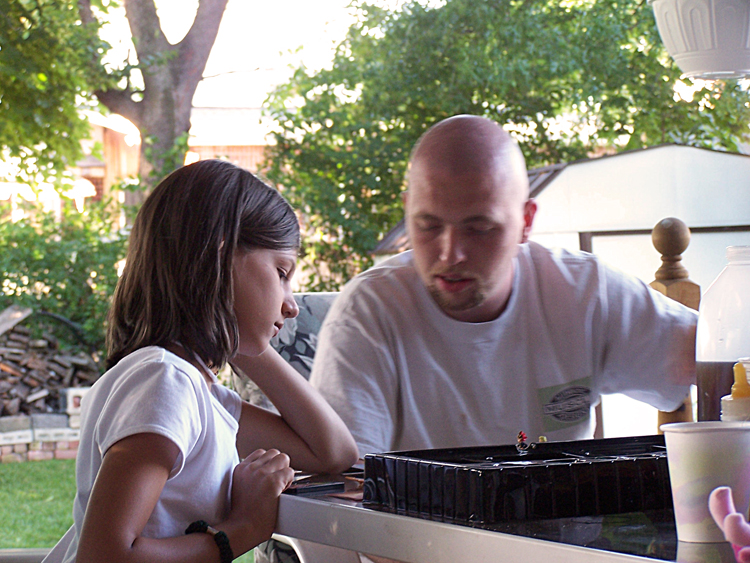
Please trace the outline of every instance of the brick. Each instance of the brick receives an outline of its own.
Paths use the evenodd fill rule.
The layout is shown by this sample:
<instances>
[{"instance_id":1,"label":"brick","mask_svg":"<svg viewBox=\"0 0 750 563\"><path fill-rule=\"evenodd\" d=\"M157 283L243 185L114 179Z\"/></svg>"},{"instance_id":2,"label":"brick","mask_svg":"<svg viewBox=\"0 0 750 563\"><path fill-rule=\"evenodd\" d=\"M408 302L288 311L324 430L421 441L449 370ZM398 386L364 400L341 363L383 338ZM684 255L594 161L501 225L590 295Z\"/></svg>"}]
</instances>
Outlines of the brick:
<instances>
[{"instance_id":1,"label":"brick","mask_svg":"<svg viewBox=\"0 0 750 563\"><path fill-rule=\"evenodd\" d=\"M54 459L76 459L77 450L72 450L68 449L58 450L60 449L54 451Z\"/></svg>"},{"instance_id":2,"label":"brick","mask_svg":"<svg viewBox=\"0 0 750 563\"><path fill-rule=\"evenodd\" d=\"M29 443L29 450L32 451L37 451L42 449L42 443L37 441L33 441Z\"/></svg>"},{"instance_id":3,"label":"brick","mask_svg":"<svg viewBox=\"0 0 750 563\"><path fill-rule=\"evenodd\" d=\"M4 455L8 454L13 453L14 449L14 445L4 445L0 446L0 455Z\"/></svg>"},{"instance_id":4,"label":"brick","mask_svg":"<svg viewBox=\"0 0 750 563\"><path fill-rule=\"evenodd\" d=\"M68 416L65 414L60 414L40 413L31 415L31 425L34 430L40 429L63 428L68 428Z\"/></svg>"},{"instance_id":5,"label":"brick","mask_svg":"<svg viewBox=\"0 0 750 563\"><path fill-rule=\"evenodd\" d=\"M15 453L19 453L24 454L28 452L28 444L17 444L13 446L13 450Z\"/></svg>"},{"instance_id":6,"label":"brick","mask_svg":"<svg viewBox=\"0 0 750 563\"><path fill-rule=\"evenodd\" d=\"M54 459L54 451L29 451L27 455L29 461L41 461Z\"/></svg>"},{"instance_id":7,"label":"brick","mask_svg":"<svg viewBox=\"0 0 750 563\"><path fill-rule=\"evenodd\" d=\"M72 449L77 450L79 446L79 442L78 440L68 441L69 447L69 449Z\"/></svg>"},{"instance_id":8,"label":"brick","mask_svg":"<svg viewBox=\"0 0 750 563\"><path fill-rule=\"evenodd\" d=\"M21 431L31 429L31 418L27 415L18 415L14 416L6 416L0 417L0 433Z\"/></svg>"},{"instance_id":9,"label":"brick","mask_svg":"<svg viewBox=\"0 0 750 563\"><path fill-rule=\"evenodd\" d=\"M32 430L28 429L23 430L19 430L0 433L0 446L5 445L12 445L20 443L28 443L32 441L33 437Z\"/></svg>"},{"instance_id":10,"label":"brick","mask_svg":"<svg viewBox=\"0 0 750 563\"><path fill-rule=\"evenodd\" d=\"M69 442L65 441L59 441L55 443L55 450L65 450L69 449Z\"/></svg>"},{"instance_id":11,"label":"brick","mask_svg":"<svg viewBox=\"0 0 750 563\"><path fill-rule=\"evenodd\" d=\"M55 449L56 442L42 442L41 445L41 451L54 451Z\"/></svg>"},{"instance_id":12,"label":"brick","mask_svg":"<svg viewBox=\"0 0 750 563\"><path fill-rule=\"evenodd\" d=\"M89 391L90 387L85 387L81 388L68 388L65 395L66 399L66 411L68 415L80 415L81 409L81 402L86 393Z\"/></svg>"},{"instance_id":13,"label":"brick","mask_svg":"<svg viewBox=\"0 0 750 563\"><path fill-rule=\"evenodd\" d=\"M34 441L47 442L70 441L79 439L80 435L80 431L76 429L72 429L67 426L63 428L52 428L34 429Z\"/></svg>"},{"instance_id":14,"label":"brick","mask_svg":"<svg viewBox=\"0 0 750 563\"><path fill-rule=\"evenodd\" d=\"M25 457L23 454L15 453L5 454L0 456L0 463L16 463L25 461Z\"/></svg>"}]
</instances>

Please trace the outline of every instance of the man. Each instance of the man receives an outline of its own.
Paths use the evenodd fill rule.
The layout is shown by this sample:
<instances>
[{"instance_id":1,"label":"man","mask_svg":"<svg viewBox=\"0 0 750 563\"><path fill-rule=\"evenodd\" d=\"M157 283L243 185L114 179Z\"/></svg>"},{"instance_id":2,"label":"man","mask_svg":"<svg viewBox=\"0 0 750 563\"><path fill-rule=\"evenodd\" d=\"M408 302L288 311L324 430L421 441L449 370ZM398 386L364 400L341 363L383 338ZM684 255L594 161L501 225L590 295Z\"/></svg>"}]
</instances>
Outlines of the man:
<instances>
[{"instance_id":1,"label":"man","mask_svg":"<svg viewBox=\"0 0 750 563\"><path fill-rule=\"evenodd\" d=\"M321 329L311 380L351 429L362 455L370 452L514 443L521 429L533 440L542 434L552 441L592 437L595 420L590 411L603 393L624 393L666 411L679 407L694 379L695 313L648 288L645 284L603 265L594 256L584 253L554 252L528 240L537 207L529 198L527 174L522 153L511 137L494 121L464 114L439 122L422 137L412 153L404 198L407 228L413 248L358 276L343 289Z\"/></svg>"}]
</instances>

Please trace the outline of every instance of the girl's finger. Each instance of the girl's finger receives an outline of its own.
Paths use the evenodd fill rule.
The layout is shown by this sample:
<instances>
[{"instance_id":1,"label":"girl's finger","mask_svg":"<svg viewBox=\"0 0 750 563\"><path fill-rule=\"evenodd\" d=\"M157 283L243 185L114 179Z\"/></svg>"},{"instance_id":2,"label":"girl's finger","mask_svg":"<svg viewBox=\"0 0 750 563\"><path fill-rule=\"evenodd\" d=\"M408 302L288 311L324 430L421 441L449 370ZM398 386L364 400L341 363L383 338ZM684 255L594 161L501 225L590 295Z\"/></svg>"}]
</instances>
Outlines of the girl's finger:
<instances>
[{"instance_id":1,"label":"girl's finger","mask_svg":"<svg viewBox=\"0 0 750 563\"><path fill-rule=\"evenodd\" d=\"M290 463L290 459L288 455L284 453L279 453L266 461L266 462L271 468L279 470L289 467Z\"/></svg>"},{"instance_id":2,"label":"girl's finger","mask_svg":"<svg viewBox=\"0 0 750 563\"><path fill-rule=\"evenodd\" d=\"M723 522L724 526L722 529L727 540L732 543L737 545L746 546L750 545L750 527L742 514L738 513L732 513L727 516Z\"/></svg>"},{"instance_id":3,"label":"girl's finger","mask_svg":"<svg viewBox=\"0 0 750 563\"><path fill-rule=\"evenodd\" d=\"M709 496L709 510L718 527L724 532L724 521L728 515L735 512L735 508L731 494L731 489L727 487L720 487L713 490Z\"/></svg>"},{"instance_id":4,"label":"girl's finger","mask_svg":"<svg viewBox=\"0 0 750 563\"><path fill-rule=\"evenodd\" d=\"M243 461L250 462L252 462L258 459L265 454L266 454L266 450L261 449L257 449L248 455Z\"/></svg>"}]
</instances>

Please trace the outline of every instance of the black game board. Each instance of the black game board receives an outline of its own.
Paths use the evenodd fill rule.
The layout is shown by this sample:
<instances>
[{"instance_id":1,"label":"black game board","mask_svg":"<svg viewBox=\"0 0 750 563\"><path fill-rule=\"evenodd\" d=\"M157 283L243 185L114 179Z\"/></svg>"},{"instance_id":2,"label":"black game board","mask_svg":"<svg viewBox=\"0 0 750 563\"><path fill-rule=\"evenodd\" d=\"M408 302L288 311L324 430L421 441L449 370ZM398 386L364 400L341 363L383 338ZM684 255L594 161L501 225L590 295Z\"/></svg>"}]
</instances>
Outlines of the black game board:
<instances>
[{"instance_id":1,"label":"black game board","mask_svg":"<svg viewBox=\"0 0 750 563\"><path fill-rule=\"evenodd\" d=\"M481 526L510 521L591 516L666 509L673 509L665 446L663 436L636 437L530 444L525 451L514 445L394 452L366 455L363 505L371 508L434 520Z\"/></svg>"}]
</instances>

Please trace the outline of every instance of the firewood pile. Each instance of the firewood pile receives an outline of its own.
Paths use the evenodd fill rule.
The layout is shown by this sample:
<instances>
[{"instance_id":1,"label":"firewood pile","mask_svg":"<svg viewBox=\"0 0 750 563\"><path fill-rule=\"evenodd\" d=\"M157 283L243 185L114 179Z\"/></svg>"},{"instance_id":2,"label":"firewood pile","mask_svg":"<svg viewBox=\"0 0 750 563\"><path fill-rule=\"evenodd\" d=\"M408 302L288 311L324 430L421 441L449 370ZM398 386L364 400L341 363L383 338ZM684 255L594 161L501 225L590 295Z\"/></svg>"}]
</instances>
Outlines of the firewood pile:
<instances>
[{"instance_id":1,"label":"firewood pile","mask_svg":"<svg viewBox=\"0 0 750 563\"><path fill-rule=\"evenodd\" d=\"M83 352L71 353L60 349L58 339L52 334L44 333L39 337L32 336L32 330L20 323L31 314L31 310L13 306L0 313L0 416L56 412L63 412L65 407L64 400L65 390L70 387L88 387L101 375L99 368L91 356Z\"/></svg>"}]
</instances>

